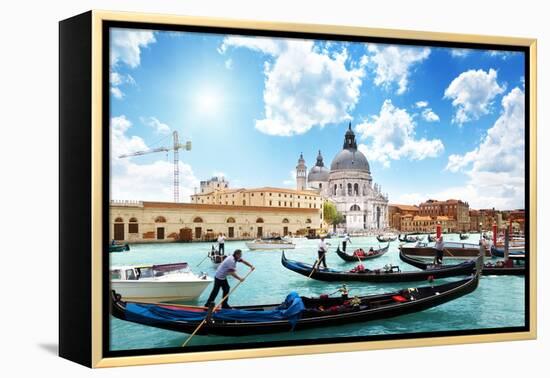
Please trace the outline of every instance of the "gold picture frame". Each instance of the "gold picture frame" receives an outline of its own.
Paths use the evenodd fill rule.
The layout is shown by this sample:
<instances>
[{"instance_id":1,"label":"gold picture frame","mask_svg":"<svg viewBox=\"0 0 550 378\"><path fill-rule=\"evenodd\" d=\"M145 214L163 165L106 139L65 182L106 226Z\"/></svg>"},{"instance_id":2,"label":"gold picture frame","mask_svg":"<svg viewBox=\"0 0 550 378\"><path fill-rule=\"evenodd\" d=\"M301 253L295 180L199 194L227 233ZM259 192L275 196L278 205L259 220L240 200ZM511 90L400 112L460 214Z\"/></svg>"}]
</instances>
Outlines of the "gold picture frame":
<instances>
[{"instance_id":1,"label":"gold picture frame","mask_svg":"<svg viewBox=\"0 0 550 378\"><path fill-rule=\"evenodd\" d=\"M371 28L346 26L284 23L153 14L103 11L95 10L61 23L60 39L61 43L60 55L61 93L66 85L73 85L64 70L64 60L72 56L70 50L79 44L65 35L82 31L89 37L89 43L79 47L89 49L89 81L85 80L84 91L90 91L89 102L81 104L83 109L87 107L90 112L86 115L65 115L66 109L74 99L61 96L60 105L61 143L61 177L62 197L67 194L67 200L80 200L84 194L72 193L69 189L63 190L66 177L74 169L63 164L70 151L63 151L64 141L68 143L63 134L67 129L66 123L77 119L91 121L82 140L89 141L89 169L82 173L90 179L81 185L92 185L86 192L87 219L86 227L64 218L63 208L69 203L60 203L61 235L89 233L89 251L81 258L69 256L68 245L60 244L60 310L64 315L60 316L60 355L64 357L91 367L107 367L276 356L427 346L535 339L537 335L537 305L536 301L537 265L536 245L537 213L537 139L536 135L537 115L537 39ZM523 47L529 51L529 77L525 78L528 91L529 158L529 204L528 208L529 226L529 291L526 295L529 308L529 330L525 332L452 336L376 341L367 341L332 344L289 346L234 350L162 354L116 357L104 357L104 316L105 309L103 248L105 237L104 220L106 216L104 206L105 181L103 156L104 130L103 97L105 81L103 66L104 60L104 23L112 21L134 23L211 27L248 30L382 38L401 40L413 40L463 44L480 44ZM85 309L90 315L81 321L91 323L80 336L72 335L81 324L66 325L68 319L77 304L66 298L75 295L80 291ZM72 351L78 343L77 339L86 340L89 332L90 349L85 348L79 352ZM68 271L74 269L87 269L86 277L77 278ZM84 288L75 280L89 280L90 295L82 294Z\"/></svg>"}]
</instances>

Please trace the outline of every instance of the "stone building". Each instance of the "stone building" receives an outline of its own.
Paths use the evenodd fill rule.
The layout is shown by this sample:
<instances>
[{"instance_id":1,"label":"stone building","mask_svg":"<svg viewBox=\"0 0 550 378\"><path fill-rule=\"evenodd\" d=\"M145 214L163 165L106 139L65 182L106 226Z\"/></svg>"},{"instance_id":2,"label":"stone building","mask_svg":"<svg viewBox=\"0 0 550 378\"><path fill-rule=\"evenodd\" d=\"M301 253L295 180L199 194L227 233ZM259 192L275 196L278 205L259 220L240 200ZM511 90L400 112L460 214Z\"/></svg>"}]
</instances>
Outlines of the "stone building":
<instances>
[{"instance_id":1,"label":"stone building","mask_svg":"<svg viewBox=\"0 0 550 378\"><path fill-rule=\"evenodd\" d=\"M317 229L321 221L319 208L287 207L243 206L187 203L112 201L110 205L110 239L114 239L120 242L156 242L179 241L207 241L214 240L220 232L225 234L228 240L235 239L250 239L269 236L307 233L309 229Z\"/></svg>"},{"instance_id":2,"label":"stone building","mask_svg":"<svg viewBox=\"0 0 550 378\"><path fill-rule=\"evenodd\" d=\"M417 206L411 205L389 204L388 209L389 227L396 230L403 230L409 226L408 222L412 222L412 218L419 214L419 209ZM406 215L410 215L410 217L403 217Z\"/></svg>"},{"instance_id":3,"label":"stone building","mask_svg":"<svg viewBox=\"0 0 550 378\"><path fill-rule=\"evenodd\" d=\"M469 208L469 204L460 200L451 199L444 201L439 201L431 199L424 202L419 205L419 215L435 217L440 216L445 216L450 218L456 220L456 227L458 231L463 231L465 232L470 230Z\"/></svg>"}]
</instances>

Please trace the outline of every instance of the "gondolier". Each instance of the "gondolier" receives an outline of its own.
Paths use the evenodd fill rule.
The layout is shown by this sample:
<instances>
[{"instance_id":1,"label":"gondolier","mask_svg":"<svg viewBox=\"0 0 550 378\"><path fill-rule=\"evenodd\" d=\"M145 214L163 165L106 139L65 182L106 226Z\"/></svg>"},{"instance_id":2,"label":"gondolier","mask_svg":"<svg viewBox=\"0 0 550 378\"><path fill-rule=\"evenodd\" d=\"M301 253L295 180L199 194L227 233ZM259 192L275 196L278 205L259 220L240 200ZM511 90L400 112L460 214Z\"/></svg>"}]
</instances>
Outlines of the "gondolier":
<instances>
[{"instance_id":1,"label":"gondolier","mask_svg":"<svg viewBox=\"0 0 550 378\"><path fill-rule=\"evenodd\" d=\"M435 246L434 247L436 251L436 255L434 263L436 265L441 265L443 261L443 257L444 245L443 237L442 235L438 237L437 237L435 242Z\"/></svg>"},{"instance_id":2,"label":"gondolier","mask_svg":"<svg viewBox=\"0 0 550 378\"><path fill-rule=\"evenodd\" d=\"M230 275L242 282L243 280L236 272L236 265L238 261L248 266L253 270L256 268L253 265L243 259L242 258L242 251L238 248L220 264L215 273L214 286L206 303L205 306L208 307L214 302L221 288L224 297L228 295L230 290L229 284L227 280L227 275ZM231 308L228 303L228 298L225 298L222 304L222 308L228 309Z\"/></svg>"},{"instance_id":3,"label":"gondolier","mask_svg":"<svg viewBox=\"0 0 550 378\"><path fill-rule=\"evenodd\" d=\"M225 251L224 246L225 240L225 236L221 233L220 232L217 240L218 246L218 252L220 255L224 255Z\"/></svg>"},{"instance_id":4,"label":"gondolier","mask_svg":"<svg viewBox=\"0 0 550 378\"><path fill-rule=\"evenodd\" d=\"M326 254L328 251L328 247L330 244L326 242L325 241L325 237L321 236L318 246L318 259L315 268L318 268L321 264L322 263L325 269L326 267L327 269L326 258Z\"/></svg>"},{"instance_id":5,"label":"gondolier","mask_svg":"<svg viewBox=\"0 0 550 378\"><path fill-rule=\"evenodd\" d=\"M349 234L345 234L344 238L342 242L343 253L344 252L346 252L347 243L349 242L351 245L351 240L349 236Z\"/></svg>"}]
</instances>

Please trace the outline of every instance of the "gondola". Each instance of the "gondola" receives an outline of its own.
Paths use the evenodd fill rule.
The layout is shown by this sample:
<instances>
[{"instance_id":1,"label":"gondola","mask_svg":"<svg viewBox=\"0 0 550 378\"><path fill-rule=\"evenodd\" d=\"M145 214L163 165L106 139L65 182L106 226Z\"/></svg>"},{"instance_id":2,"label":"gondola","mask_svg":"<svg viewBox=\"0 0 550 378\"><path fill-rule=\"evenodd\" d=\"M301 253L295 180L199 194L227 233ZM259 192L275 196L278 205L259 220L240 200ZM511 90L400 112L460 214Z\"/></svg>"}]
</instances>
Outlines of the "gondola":
<instances>
[{"instance_id":1,"label":"gondola","mask_svg":"<svg viewBox=\"0 0 550 378\"><path fill-rule=\"evenodd\" d=\"M224 261L227 256L228 255L220 254L219 251L214 248L214 246L212 246L212 248L208 254L208 256L212 262L212 263L217 264L219 264Z\"/></svg>"},{"instance_id":2,"label":"gondola","mask_svg":"<svg viewBox=\"0 0 550 378\"><path fill-rule=\"evenodd\" d=\"M525 275L525 266L498 266L492 263L488 263L483 266L482 271L482 275ZM402 261L408 264L423 270L429 269L433 268L433 264L428 263L418 259L407 256L401 249L399 256Z\"/></svg>"},{"instance_id":3,"label":"gondola","mask_svg":"<svg viewBox=\"0 0 550 378\"><path fill-rule=\"evenodd\" d=\"M444 278L471 274L475 266L475 260L473 260L447 267L445 266L435 269L402 272L398 266L389 266L386 268L372 270L363 268L362 270L347 271L340 271L329 268L321 268L313 269L312 265L292 260L288 260L283 251L281 263L288 269L313 279L324 281L335 281L339 282L350 281L373 282L382 282L386 283L423 281L432 278Z\"/></svg>"},{"instance_id":4,"label":"gondola","mask_svg":"<svg viewBox=\"0 0 550 378\"><path fill-rule=\"evenodd\" d=\"M368 251L364 251L362 256L360 253L358 255L358 250L355 250L353 254L350 255L343 251L341 251L339 245L336 251L337 255L345 261L350 262L357 262L365 260L372 259L379 257L385 254L389 249L389 243L385 247L374 250L370 252Z\"/></svg>"},{"instance_id":5,"label":"gondola","mask_svg":"<svg viewBox=\"0 0 550 378\"><path fill-rule=\"evenodd\" d=\"M465 240L469 238L469 234L464 234L460 233L459 236L460 240Z\"/></svg>"},{"instance_id":6,"label":"gondola","mask_svg":"<svg viewBox=\"0 0 550 378\"><path fill-rule=\"evenodd\" d=\"M509 259L516 260L524 260L525 258L525 252L523 251L519 251L515 250L517 251L510 251L509 254ZM493 245L492 247L491 245L490 252L492 257L499 257L503 258L505 254L504 249L498 248Z\"/></svg>"},{"instance_id":7,"label":"gondola","mask_svg":"<svg viewBox=\"0 0 550 378\"><path fill-rule=\"evenodd\" d=\"M405 234L403 238L402 238L400 234L398 237L400 242L411 243L421 240L422 239L417 236L413 236Z\"/></svg>"},{"instance_id":8,"label":"gondola","mask_svg":"<svg viewBox=\"0 0 550 378\"><path fill-rule=\"evenodd\" d=\"M435 242L437 237L438 236L433 236L429 234L427 235L428 241L429 242Z\"/></svg>"},{"instance_id":9,"label":"gondola","mask_svg":"<svg viewBox=\"0 0 550 378\"><path fill-rule=\"evenodd\" d=\"M237 306L229 310L222 309L212 312L203 307L132 302L124 302L115 292L111 294L111 314L120 319L158 328L191 334L206 317L207 321L196 333L200 335L246 336L349 324L355 322L363 322L394 317L422 311L451 301L473 292L477 288L479 281L479 274L473 274L470 278L434 286L428 286L398 290L388 293L357 297L351 300L340 297L326 297L312 298L295 296L290 309L299 308L300 312L292 311L290 318L280 305Z\"/></svg>"},{"instance_id":10,"label":"gondola","mask_svg":"<svg viewBox=\"0 0 550 378\"><path fill-rule=\"evenodd\" d=\"M113 244L109 245L109 252L121 252L128 251L130 250L130 246L127 244Z\"/></svg>"},{"instance_id":11,"label":"gondola","mask_svg":"<svg viewBox=\"0 0 550 378\"><path fill-rule=\"evenodd\" d=\"M397 238L396 236L393 237L389 236L377 235L376 237L379 242L381 243L392 242L398 239Z\"/></svg>"}]
</instances>

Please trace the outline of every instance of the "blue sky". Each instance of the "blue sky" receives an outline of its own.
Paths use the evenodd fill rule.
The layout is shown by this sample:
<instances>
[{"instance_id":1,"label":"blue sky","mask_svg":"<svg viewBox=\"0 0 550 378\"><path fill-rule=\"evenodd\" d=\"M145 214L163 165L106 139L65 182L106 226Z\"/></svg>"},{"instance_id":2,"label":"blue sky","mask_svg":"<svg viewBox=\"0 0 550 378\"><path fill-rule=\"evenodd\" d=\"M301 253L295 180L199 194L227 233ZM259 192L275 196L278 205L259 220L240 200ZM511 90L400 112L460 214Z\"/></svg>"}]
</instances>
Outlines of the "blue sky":
<instances>
[{"instance_id":1,"label":"blue sky","mask_svg":"<svg viewBox=\"0 0 550 378\"><path fill-rule=\"evenodd\" d=\"M234 187L254 187L261 186L294 187L292 175L299 153L303 152L308 168L314 164L317 151L321 150L327 166L342 147L344 131L351 120L360 148L369 160L374 181L381 185L392 203L417 203L428 198L457 198L469 201L472 207L520 208L524 206L524 57L522 53L428 47L316 41L125 29L114 29L111 36L111 65L112 199L172 200L172 153L159 153L123 159L116 158L121 154L171 145L171 131L177 130L182 141L191 140L194 148L189 152L180 152L181 191L185 201L200 181L223 173Z\"/></svg>"}]
</instances>

